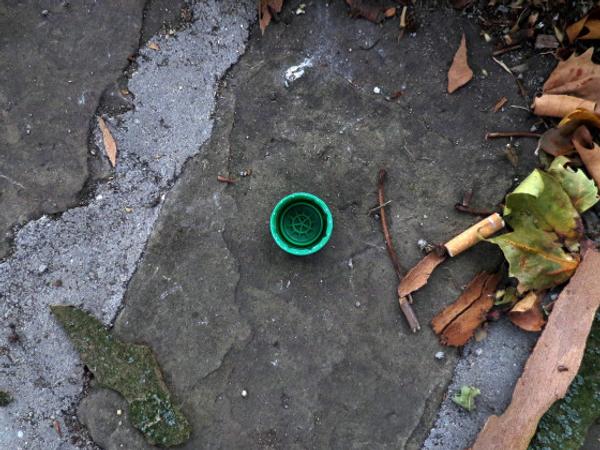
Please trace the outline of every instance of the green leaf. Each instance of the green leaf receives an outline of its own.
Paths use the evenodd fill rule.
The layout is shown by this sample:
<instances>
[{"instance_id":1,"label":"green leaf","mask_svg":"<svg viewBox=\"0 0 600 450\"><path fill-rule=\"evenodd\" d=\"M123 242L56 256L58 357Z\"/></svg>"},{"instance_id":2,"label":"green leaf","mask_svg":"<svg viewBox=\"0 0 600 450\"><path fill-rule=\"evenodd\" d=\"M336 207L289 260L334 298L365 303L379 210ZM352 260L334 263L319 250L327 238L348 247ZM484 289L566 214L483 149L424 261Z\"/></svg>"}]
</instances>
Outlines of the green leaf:
<instances>
[{"instance_id":1,"label":"green leaf","mask_svg":"<svg viewBox=\"0 0 600 450\"><path fill-rule=\"evenodd\" d=\"M556 157L548 169L548 173L552 175L561 185L570 198L577 211L581 213L587 210L599 201L598 190L593 180L587 177L584 172L580 169L576 171L569 167L570 160L563 156Z\"/></svg>"},{"instance_id":2,"label":"green leaf","mask_svg":"<svg viewBox=\"0 0 600 450\"><path fill-rule=\"evenodd\" d=\"M512 286L508 286L501 294L500 298L497 297L494 303L495 306L499 306L516 303L518 299L517 293L517 289Z\"/></svg>"},{"instance_id":3,"label":"green leaf","mask_svg":"<svg viewBox=\"0 0 600 450\"><path fill-rule=\"evenodd\" d=\"M499 245L509 263L509 275L515 277L519 280L518 292L524 292L534 289L546 289L561 284L572 276L579 263L579 259L566 252L559 241L555 233L541 230L530 225L523 225L508 233L488 240L493 243Z\"/></svg>"},{"instance_id":4,"label":"green leaf","mask_svg":"<svg viewBox=\"0 0 600 450\"><path fill-rule=\"evenodd\" d=\"M461 388L460 393L457 394L451 399L456 403L465 409L471 411L475 409L475 397L481 394L479 389L475 387L463 385Z\"/></svg>"},{"instance_id":5,"label":"green leaf","mask_svg":"<svg viewBox=\"0 0 600 450\"><path fill-rule=\"evenodd\" d=\"M190 428L188 422L179 409L172 401L161 374L160 368L152 351L148 346L126 343L115 339L99 321L84 311L70 306L55 305L50 308L64 329L80 355L83 362L91 371L100 385L118 392L126 399L129 405L129 417L133 426L140 430L151 444L165 447L185 443L190 437Z\"/></svg>"},{"instance_id":6,"label":"green leaf","mask_svg":"<svg viewBox=\"0 0 600 450\"><path fill-rule=\"evenodd\" d=\"M581 219L570 198L557 180L552 176L536 168L513 192L507 195L504 213L505 219L514 230L524 227L538 229L542 231L553 232L566 241L568 245L578 242L581 236Z\"/></svg>"}]
</instances>

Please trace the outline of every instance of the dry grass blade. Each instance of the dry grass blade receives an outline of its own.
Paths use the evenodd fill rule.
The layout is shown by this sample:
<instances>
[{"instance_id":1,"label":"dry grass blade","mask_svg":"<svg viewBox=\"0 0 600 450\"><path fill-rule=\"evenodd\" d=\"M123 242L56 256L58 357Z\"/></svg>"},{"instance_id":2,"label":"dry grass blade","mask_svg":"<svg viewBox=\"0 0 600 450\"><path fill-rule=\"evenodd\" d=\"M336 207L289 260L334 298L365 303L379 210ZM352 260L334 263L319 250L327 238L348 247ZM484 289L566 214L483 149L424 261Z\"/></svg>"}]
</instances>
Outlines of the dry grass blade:
<instances>
[{"instance_id":1,"label":"dry grass blade","mask_svg":"<svg viewBox=\"0 0 600 450\"><path fill-rule=\"evenodd\" d=\"M117 147L116 142L111 133L103 118L98 115L98 124L102 134L103 141L105 152L112 166L115 167L116 165Z\"/></svg>"},{"instance_id":2,"label":"dry grass blade","mask_svg":"<svg viewBox=\"0 0 600 450\"><path fill-rule=\"evenodd\" d=\"M502 415L490 417L475 441L472 450L526 450L534 433L540 418L553 403L565 395L580 366L587 339L596 311L600 305L600 253L595 250L588 250L575 274L560 295L554 306L546 326L534 349L514 390L511 403Z\"/></svg>"}]
</instances>

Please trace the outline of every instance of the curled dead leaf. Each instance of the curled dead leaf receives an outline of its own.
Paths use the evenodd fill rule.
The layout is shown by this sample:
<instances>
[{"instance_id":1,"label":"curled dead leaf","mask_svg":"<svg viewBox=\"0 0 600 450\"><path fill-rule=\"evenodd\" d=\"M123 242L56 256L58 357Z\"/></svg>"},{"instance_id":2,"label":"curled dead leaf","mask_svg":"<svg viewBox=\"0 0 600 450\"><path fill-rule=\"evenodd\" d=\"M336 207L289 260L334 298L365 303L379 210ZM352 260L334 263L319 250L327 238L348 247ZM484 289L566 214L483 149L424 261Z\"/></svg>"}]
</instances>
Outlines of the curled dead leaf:
<instances>
[{"instance_id":1,"label":"curled dead leaf","mask_svg":"<svg viewBox=\"0 0 600 450\"><path fill-rule=\"evenodd\" d=\"M259 25L263 35L265 30L269 24L274 14L281 12L283 4L283 0L260 0L258 4Z\"/></svg>"},{"instance_id":2,"label":"curled dead leaf","mask_svg":"<svg viewBox=\"0 0 600 450\"><path fill-rule=\"evenodd\" d=\"M525 297L515 304L508 314L509 319L516 325L522 329L528 331L536 332L541 331L545 323L544 315L541 306L541 298L542 294L534 292L529 292Z\"/></svg>"},{"instance_id":3,"label":"curled dead leaf","mask_svg":"<svg viewBox=\"0 0 600 450\"><path fill-rule=\"evenodd\" d=\"M576 129L583 125L592 126L596 128L600 128L600 117L597 113L584 109L576 109L564 117L560 122L556 128L552 128L546 131L539 140L539 148L554 156L566 155L575 151L572 141L572 136Z\"/></svg>"},{"instance_id":4,"label":"curled dead leaf","mask_svg":"<svg viewBox=\"0 0 600 450\"><path fill-rule=\"evenodd\" d=\"M106 154L112 166L115 167L116 163L117 149L116 142L104 120L101 116L98 116L98 124L101 131L103 140L104 148Z\"/></svg>"},{"instance_id":5,"label":"curled dead leaf","mask_svg":"<svg viewBox=\"0 0 600 450\"><path fill-rule=\"evenodd\" d=\"M446 258L445 256L441 256L434 251L432 251L417 263L414 267L410 269L401 281L398 287L398 294L399 298L407 297L408 295L424 286L427 282L431 274L437 266L443 262Z\"/></svg>"},{"instance_id":6,"label":"curled dead leaf","mask_svg":"<svg viewBox=\"0 0 600 450\"><path fill-rule=\"evenodd\" d=\"M600 146L593 142L591 134L586 126L581 126L574 133L572 142L587 170L596 183L597 186L600 186Z\"/></svg>"},{"instance_id":7,"label":"curled dead leaf","mask_svg":"<svg viewBox=\"0 0 600 450\"><path fill-rule=\"evenodd\" d=\"M591 10L588 14L578 21L570 25L566 29L566 33L570 42L572 43L576 40L581 40L600 39L600 8L596 7Z\"/></svg>"},{"instance_id":8,"label":"curled dead leaf","mask_svg":"<svg viewBox=\"0 0 600 450\"><path fill-rule=\"evenodd\" d=\"M147 47L153 50L158 51L160 50L160 46L155 42L152 42L152 41L147 44Z\"/></svg>"},{"instance_id":9,"label":"curled dead leaf","mask_svg":"<svg viewBox=\"0 0 600 450\"><path fill-rule=\"evenodd\" d=\"M481 325L486 320L487 312L494 306L494 294L501 277L500 273L492 274L486 273L484 279L480 273L469 285L465 291L453 305L451 305L439 314L434 320L438 329L443 323L448 323L439 334L442 344L450 346L461 346L467 343ZM479 296L472 301L475 291L476 293L483 280ZM461 308L471 301L465 310Z\"/></svg>"},{"instance_id":10,"label":"curled dead leaf","mask_svg":"<svg viewBox=\"0 0 600 450\"><path fill-rule=\"evenodd\" d=\"M465 34L463 32L460 45L455 55L451 66L448 73L448 88L447 86L448 93L452 93L469 82L473 77L473 72L468 64L467 57L467 47Z\"/></svg>"},{"instance_id":11,"label":"curled dead leaf","mask_svg":"<svg viewBox=\"0 0 600 450\"><path fill-rule=\"evenodd\" d=\"M543 94L562 95L567 95L591 101L595 104L600 102L600 65L594 64L592 59L594 48L590 48L579 56L573 55L565 61L559 62L544 84L543 89Z\"/></svg>"},{"instance_id":12,"label":"curled dead leaf","mask_svg":"<svg viewBox=\"0 0 600 450\"><path fill-rule=\"evenodd\" d=\"M543 95L535 98L532 107L534 114L541 116L546 116L562 118L577 109L587 110L593 112L596 108L596 102L568 95L541 94Z\"/></svg>"}]
</instances>

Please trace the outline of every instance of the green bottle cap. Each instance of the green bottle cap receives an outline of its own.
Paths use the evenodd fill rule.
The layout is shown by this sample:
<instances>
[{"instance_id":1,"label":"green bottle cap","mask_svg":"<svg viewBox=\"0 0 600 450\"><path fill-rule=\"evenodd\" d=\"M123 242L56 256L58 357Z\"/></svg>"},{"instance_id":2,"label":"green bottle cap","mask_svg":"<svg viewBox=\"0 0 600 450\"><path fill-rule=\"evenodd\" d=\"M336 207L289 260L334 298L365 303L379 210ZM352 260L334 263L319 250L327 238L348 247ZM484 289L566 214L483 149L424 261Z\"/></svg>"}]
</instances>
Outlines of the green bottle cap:
<instances>
[{"instance_id":1,"label":"green bottle cap","mask_svg":"<svg viewBox=\"0 0 600 450\"><path fill-rule=\"evenodd\" d=\"M312 194L303 192L298 192L289 195L280 200L272 211L270 219L270 231L277 245L286 252L293 255L302 256L312 254L323 248L330 238L333 230L333 217L328 207L323 200Z\"/></svg>"}]
</instances>

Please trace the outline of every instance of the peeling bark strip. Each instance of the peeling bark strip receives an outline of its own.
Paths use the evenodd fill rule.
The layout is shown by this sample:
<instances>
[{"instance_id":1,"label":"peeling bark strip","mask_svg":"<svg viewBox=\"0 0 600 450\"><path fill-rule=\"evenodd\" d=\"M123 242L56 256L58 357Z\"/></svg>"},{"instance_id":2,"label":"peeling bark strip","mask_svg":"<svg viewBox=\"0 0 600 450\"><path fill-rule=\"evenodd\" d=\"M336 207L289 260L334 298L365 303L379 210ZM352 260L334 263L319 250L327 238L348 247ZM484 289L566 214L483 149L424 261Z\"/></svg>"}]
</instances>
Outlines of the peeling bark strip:
<instances>
[{"instance_id":1,"label":"peeling bark strip","mask_svg":"<svg viewBox=\"0 0 600 450\"><path fill-rule=\"evenodd\" d=\"M452 346L460 346L465 345L479 327L486 319L487 313L493 306L494 302L493 295L499 282L502 277L500 273L493 274L484 272L477 275L456 302L445 309L433 319L432 324L434 330L440 337L442 344Z\"/></svg>"},{"instance_id":2,"label":"peeling bark strip","mask_svg":"<svg viewBox=\"0 0 600 450\"><path fill-rule=\"evenodd\" d=\"M385 169L381 169L378 174L378 199L382 230L389 256L399 281L403 279L403 273L405 272L400 263L396 252L393 245L387 222L387 217L385 209L384 183L387 174ZM421 328L417 318L411 306L412 300L410 293L404 296L399 296L399 305L412 331L415 332Z\"/></svg>"},{"instance_id":3,"label":"peeling bark strip","mask_svg":"<svg viewBox=\"0 0 600 450\"><path fill-rule=\"evenodd\" d=\"M436 251L432 251L422 259L412 268L409 271L401 281L398 287L398 294L400 298L405 297L424 286L427 282L434 269L446 259L446 256L439 255Z\"/></svg>"},{"instance_id":4,"label":"peeling bark strip","mask_svg":"<svg viewBox=\"0 0 600 450\"><path fill-rule=\"evenodd\" d=\"M582 359L587 339L596 311L600 305L600 253L596 250L588 250L575 274L558 298L545 328L525 366L523 374L516 384L511 403L501 416L491 416L477 438L471 450L526 450L534 434L539 420L549 407L557 400L564 397L571 382L576 375Z\"/></svg>"}]
</instances>

